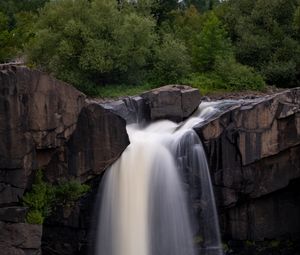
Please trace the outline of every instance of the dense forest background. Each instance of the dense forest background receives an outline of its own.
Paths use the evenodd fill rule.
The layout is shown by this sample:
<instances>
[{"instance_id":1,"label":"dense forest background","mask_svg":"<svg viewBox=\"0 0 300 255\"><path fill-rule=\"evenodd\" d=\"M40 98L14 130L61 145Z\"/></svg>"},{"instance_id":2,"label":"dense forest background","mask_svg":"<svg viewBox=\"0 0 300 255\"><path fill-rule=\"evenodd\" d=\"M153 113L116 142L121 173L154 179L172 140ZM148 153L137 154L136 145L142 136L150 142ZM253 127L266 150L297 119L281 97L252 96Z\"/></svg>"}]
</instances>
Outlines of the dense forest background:
<instances>
[{"instance_id":1,"label":"dense forest background","mask_svg":"<svg viewBox=\"0 0 300 255\"><path fill-rule=\"evenodd\" d=\"M108 96L115 90L125 93L125 88L149 88L166 84L181 83L199 87L202 91L219 90L240 90L244 89L263 90L266 84L281 87L299 86L300 80L300 0L229 0L225 1L211 0L140 0L136 1L112 0L0 0L0 62L6 62L20 60L31 66L53 74L58 78L73 84L87 94L97 96Z\"/></svg>"}]
</instances>

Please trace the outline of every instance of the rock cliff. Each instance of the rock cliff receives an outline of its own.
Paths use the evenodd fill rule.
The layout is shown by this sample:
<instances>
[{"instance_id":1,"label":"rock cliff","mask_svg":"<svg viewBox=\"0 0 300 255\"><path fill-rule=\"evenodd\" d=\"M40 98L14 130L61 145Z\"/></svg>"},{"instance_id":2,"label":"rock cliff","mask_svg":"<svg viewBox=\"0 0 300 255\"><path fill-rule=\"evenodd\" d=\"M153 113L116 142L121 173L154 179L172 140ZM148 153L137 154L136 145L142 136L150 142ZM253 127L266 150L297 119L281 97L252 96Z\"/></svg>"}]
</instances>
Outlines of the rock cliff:
<instances>
[{"instance_id":1,"label":"rock cliff","mask_svg":"<svg viewBox=\"0 0 300 255\"><path fill-rule=\"evenodd\" d=\"M200 126L194 128L202 139L206 149L217 197L224 239L233 240L250 240L259 241L277 239L300 240L300 234L300 144L300 89L296 88L273 95L253 100L241 101L236 105Z\"/></svg>"},{"instance_id":2,"label":"rock cliff","mask_svg":"<svg viewBox=\"0 0 300 255\"><path fill-rule=\"evenodd\" d=\"M6 66L1 66L0 75L0 226L1 230L0 247L5 254L36 254L40 250L42 227L28 224L25 221L26 208L22 207L22 197L25 191L31 187L32 177L37 169L43 168L48 182L55 182L66 179L77 179L83 182L98 175L119 156L129 143L125 127L126 123L122 118L112 113L98 104L88 101L84 95L69 85L41 72L18 66Z\"/></svg>"},{"instance_id":3,"label":"rock cliff","mask_svg":"<svg viewBox=\"0 0 300 255\"><path fill-rule=\"evenodd\" d=\"M7 254L39 254L41 250L41 236L43 254L88 254L87 249L89 238L88 227L95 224L92 215L98 187L103 171L116 160L129 143L126 131L126 123L140 122L145 124L152 120L167 118L176 121L182 121L195 111L201 100L199 92L189 87L172 85L144 93L142 95L108 103L101 103L96 100L90 100L71 86L41 72L22 67L10 66L2 66L0 73L0 248ZM251 100L240 100L204 123L194 127L205 146L216 195L224 240L237 241L261 241L278 239L295 241L300 239L300 157L300 88ZM90 184L93 190L84 197L72 208L58 208L53 216L47 219L43 227L26 223L25 219L27 208L22 206L22 197L25 191L30 189L35 171L43 167L47 181L55 183L61 180L76 179ZM253 251L248 254L257 254Z\"/></svg>"}]
</instances>

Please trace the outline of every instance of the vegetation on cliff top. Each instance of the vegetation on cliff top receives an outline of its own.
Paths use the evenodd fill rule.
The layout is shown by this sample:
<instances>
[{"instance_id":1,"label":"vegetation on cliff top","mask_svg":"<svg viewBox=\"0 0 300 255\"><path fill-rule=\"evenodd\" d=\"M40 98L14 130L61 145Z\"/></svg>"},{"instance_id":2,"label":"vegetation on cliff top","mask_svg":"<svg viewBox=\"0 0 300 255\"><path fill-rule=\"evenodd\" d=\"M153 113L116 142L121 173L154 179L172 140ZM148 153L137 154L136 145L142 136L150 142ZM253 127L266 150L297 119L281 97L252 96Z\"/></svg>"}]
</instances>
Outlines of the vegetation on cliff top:
<instances>
[{"instance_id":1,"label":"vegetation on cliff top","mask_svg":"<svg viewBox=\"0 0 300 255\"><path fill-rule=\"evenodd\" d=\"M23 1L11 0L0 2L0 61L7 61L20 57L26 59L28 65L50 72L59 78L71 83L89 95L104 96L116 96L171 83L184 83L206 90L240 90L245 89L262 90L266 84L280 86L299 86L300 68L300 0L230 0L226 1L210 0L187 0L183 1L171 0L164 1L154 0L125 1L107 0L58 0L54 1L40 0Z\"/></svg>"}]
</instances>

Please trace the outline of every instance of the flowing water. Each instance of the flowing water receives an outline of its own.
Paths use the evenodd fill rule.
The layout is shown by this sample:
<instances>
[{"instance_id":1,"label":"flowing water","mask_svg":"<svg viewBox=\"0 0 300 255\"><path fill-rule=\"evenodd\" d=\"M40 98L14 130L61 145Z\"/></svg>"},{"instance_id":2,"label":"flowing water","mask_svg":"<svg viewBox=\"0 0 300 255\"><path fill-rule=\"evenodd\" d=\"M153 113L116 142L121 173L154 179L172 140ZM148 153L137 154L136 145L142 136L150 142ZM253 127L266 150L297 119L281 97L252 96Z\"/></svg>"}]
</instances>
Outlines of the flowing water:
<instances>
[{"instance_id":1,"label":"flowing water","mask_svg":"<svg viewBox=\"0 0 300 255\"><path fill-rule=\"evenodd\" d=\"M218 113L224 104L216 103L202 103L196 113L185 122L178 124L166 120L156 122L145 128L141 128L137 125L127 125L127 130L130 140L130 144L120 157L105 173L100 187L101 197L95 249L95 255L194 255L198 254L213 255L222 255L218 221L210 175L204 150L200 140L192 128L196 124L204 121ZM198 201L198 210L194 210L191 205Z\"/></svg>"}]
</instances>

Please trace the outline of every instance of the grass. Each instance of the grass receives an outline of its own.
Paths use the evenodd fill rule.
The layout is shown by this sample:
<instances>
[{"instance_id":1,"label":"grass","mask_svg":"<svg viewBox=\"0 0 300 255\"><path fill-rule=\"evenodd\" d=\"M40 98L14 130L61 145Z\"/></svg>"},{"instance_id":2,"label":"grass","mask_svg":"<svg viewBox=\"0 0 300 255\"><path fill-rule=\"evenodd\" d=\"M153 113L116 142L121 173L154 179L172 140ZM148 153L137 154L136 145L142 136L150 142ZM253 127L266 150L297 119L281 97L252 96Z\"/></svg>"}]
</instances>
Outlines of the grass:
<instances>
[{"instance_id":1,"label":"grass","mask_svg":"<svg viewBox=\"0 0 300 255\"><path fill-rule=\"evenodd\" d=\"M234 71L238 73L228 74L229 73L220 75L220 74L216 72L200 73L195 73L191 74L187 77L178 82L178 84L188 85L192 87L197 88L203 96L208 95L216 94L220 94L228 92L251 91L261 91L265 89L265 85L262 79L258 76L252 73L245 72L245 74ZM106 85L98 86L90 84L77 86L77 88L90 97L108 99L115 99L126 96L131 96L138 95L146 91L162 86L167 84L165 84L144 83L139 85L128 85L124 84L118 85Z\"/></svg>"},{"instance_id":2,"label":"grass","mask_svg":"<svg viewBox=\"0 0 300 255\"><path fill-rule=\"evenodd\" d=\"M77 88L78 89L87 95L93 98L118 99L116 98L118 98L126 96L131 96L138 95L148 90L150 90L159 86L155 86L151 84L145 83L146 84L136 85L125 85L127 84L111 85L98 86L92 85L80 86L76 86Z\"/></svg>"},{"instance_id":3,"label":"grass","mask_svg":"<svg viewBox=\"0 0 300 255\"><path fill-rule=\"evenodd\" d=\"M143 84L141 85L134 85L136 86L128 85L109 85L101 87L98 88L98 96L105 98L116 98L124 96L132 96L140 94L148 90L155 88L155 86L148 84Z\"/></svg>"}]
</instances>

